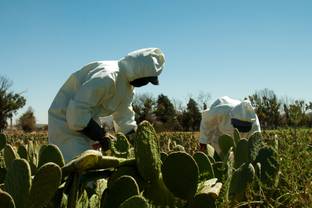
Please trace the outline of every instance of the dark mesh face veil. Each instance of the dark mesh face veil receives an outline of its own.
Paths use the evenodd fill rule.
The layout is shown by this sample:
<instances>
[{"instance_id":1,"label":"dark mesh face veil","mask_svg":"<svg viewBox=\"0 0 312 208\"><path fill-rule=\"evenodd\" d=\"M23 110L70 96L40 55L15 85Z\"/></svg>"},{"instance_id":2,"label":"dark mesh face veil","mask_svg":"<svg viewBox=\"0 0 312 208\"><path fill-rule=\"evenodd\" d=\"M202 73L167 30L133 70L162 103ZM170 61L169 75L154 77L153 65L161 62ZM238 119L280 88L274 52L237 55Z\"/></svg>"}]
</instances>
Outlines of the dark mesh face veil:
<instances>
[{"instance_id":1,"label":"dark mesh face veil","mask_svg":"<svg viewBox=\"0 0 312 208\"><path fill-rule=\"evenodd\" d=\"M145 77L137 79L134 80L130 82L131 85L135 87L140 87L148 84L149 82L155 85L158 85L159 83L158 77L156 76L152 76L154 77Z\"/></svg>"},{"instance_id":2,"label":"dark mesh face veil","mask_svg":"<svg viewBox=\"0 0 312 208\"><path fill-rule=\"evenodd\" d=\"M250 131L252 127L252 122L248 122L239 120L237 119L232 118L231 121L231 123L235 129L236 127L240 133L241 132L245 133Z\"/></svg>"}]
</instances>

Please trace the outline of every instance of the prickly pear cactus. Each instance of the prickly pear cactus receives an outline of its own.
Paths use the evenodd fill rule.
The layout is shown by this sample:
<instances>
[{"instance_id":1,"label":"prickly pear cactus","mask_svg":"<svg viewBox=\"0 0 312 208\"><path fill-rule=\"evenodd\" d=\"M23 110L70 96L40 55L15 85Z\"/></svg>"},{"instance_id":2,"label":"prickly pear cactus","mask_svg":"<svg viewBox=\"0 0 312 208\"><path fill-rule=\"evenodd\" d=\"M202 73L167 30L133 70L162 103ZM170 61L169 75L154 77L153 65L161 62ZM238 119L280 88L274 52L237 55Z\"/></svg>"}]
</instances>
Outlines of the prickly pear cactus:
<instances>
[{"instance_id":1,"label":"prickly pear cactus","mask_svg":"<svg viewBox=\"0 0 312 208\"><path fill-rule=\"evenodd\" d=\"M214 173L213 168L211 163L207 155L202 152L196 152L193 156L193 157L197 164L199 169L199 180L205 180L216 177L214 175Z\"/></svg>"},{"instance_id":2,"label":"prickly pear cactus","mask_svg":"<svg viewBox=\"0 0 312 208\"><path fill-rule=\"evenodd\" d=\"M6 136L2 133L0 133L0 151L5 147L6 143Z\"/></svg>"},{"instance_id":3,"label":"prickly pear cactus","mask_svg":"<svg viewBox=\"0 0 312 208\"><path fill-rule=\"evenodd\" d=\"M234 141L232 137L228 135L225 134L225 135L220 136L219 140L218 140L221 151L221 155L219 155L223 158L225 157L230 149L230 148L235 146L234 143Z\"/></svg>"},{"instance_id":4,"label":"prickly pear cactus","mask_svg":"<svg viewBox=\"0 0 312 208\"><path fill-rule=\"evenodd\" d=\"M46 163L49 162L53 162L61 167L63 167L65 163L64 160L63 156L60 150L56 145L52 144L48 144L47 146L41 147L39 154L39 158L38 167L40 167Z\"/></svg>"},{"instance_id":5,"label":"prickly pear cactus","mask_svg":"<svg viewBox=\"0 0 312 208\"><path fill-rule=\"evenodd\" d=\"M252 164L250 163L244 163L239 169L235 170L232 176L231 180L228 195L229 193L229 198L236 201L240 201L243 199L244 195L246 189L248 184L251 183L255 175L255 170Z\"/></svg>"},{"instance_id":6,"label":"prickly pear cactus","mask_svg":"<svg viewBox=\"0 0 312 208\"><path fill-rule=\"evenodd\" d=\"M135 163L135 160L120 158L109 156L103 156L102 153L96 150L87 150L69 162L64 166L62 168L62 172L63 176L67 176L69 174L73 172L82 172L87 170L96 169L115 168L119 166L124 164L125 165L129 164L130 165Z\"/></svg>"},{"instance_id":7,"label":"prickly pear cactus","mask_svg":"<svg viewBox=\"0 0 312 208\"><path fill-rule=\"evenodd\" d=\"M261 173L260 178L263 183L268 183L266 184L274 183L279 170L279 164L277 160L277 152L271 147L264 147L260 149L257 156L255 160L255 163L260 163L261 165Z\"/></svg>"},{"instance_id":8,"label":"prickly pear cactus","mask_svg":"<svg viewBox=\"0 0 312 208\"><path fill-rule=\"evenodd\" d=\"M150 207L147 201L143 196L139 195L134 195L136 196L133 196L124 201L119 207L120 208L148 208Z\"/></svg>"},{"instance_id":9,"label":"prickly pear cactus","mask_svg":"<svg viewBox=\"0 0 312 208\"><path fill-rule=\"evenodd\" d=\"M89 202L89 207L92 208L96 208L100 207L100 199L97 194L94 194L90 197Z\"/></svg>"},{"instance_id":10,"label":"prickly pear cactus","mask_svg":"<svg viewBox=\"0 0 312 208\"><path fill-rule=\"evenodd\" d=\"M128 140L125 135L120 132L116 134L116 140L111 142L111 149L114 155L117 155L115 156L120 157L127 158L127 157L129 154L130 144Z\"/></svg>"},{"instance_id":11,"label":"prickly pear cactus","mask_svg":"<svg viewBox=\"0 0 312 208\"><path fill-rule=\"evenodd\" d=\"M194 195L196 193L199 176L199 172L198 167L195 161L192 156L186 153L182 152L174 152L169 154L163 165L162 169L163 179L165 184L168 188L174 195L178 197L186 200L190 200Z\"/></svg>"},{"instance_id":12,"label":"prickly pear cactus","mask_svg":"<svg viewBox=\"0 0 312 208\"><path fill-rule=\"evenodd\" d=\"M262 136L260 132L255 132L255 133L251 135L248 139L249 152L250 156L249 156L251 161L254 161L256 158L260 149L263 147L262 138Z\"/></svg>"},{"instance_id":13,"label":"prickly pear cactus","mask_svg":"<svg viewBox=\"0 0 312 208\"><path fill-rule=\"evenodd\" d=\"M177 144L172 148L172 151L178 151L185 152L185 148L181 145Z\"/></svg>"},{"instance_id":14,"label":"prickly pear cactus","mask_svg":"<svg viewBox=\"0 0 312 208\"><path fill-rule=\"evenodd\" d=\"M143 188L143 183L144 185L143 179L140 175L138 171L136 166L124 166L117 168L117 170L110 176L107 182L107 184L108 188L112 187L111 186L119 177L124 176L130 176L134 178L138 185L140 190L144 189Z\"/></svg>"},{"instance_id":15,"label":"prickly pear cactus","mask_svg":"<svg viewBox=\"0 0 312 208\"><path fill-rule=\"evenodd\" d=\"M122 176L115 181L107 191L107 195L108 196L104 197L103 204L101 204L101 207L118 208L120 205L122 203L127 199L131 197L139 194L139 189L137 184L134 178L130 176Z\"/></svg>"},{"instance_id":16,"label":"prickly pear cactus","mask_svg":"<svg viewBox=\"0 0 312 208\"><path fill-rule=\"evenodd\" d=\"M17 152L20 157L21 158L22 158L28 161L28 154L27 150L25 146L21 144L18 148Z\"/></svg>"},{"instance_id":17,"label":"prickly pear cactus","mask_svg":"<svg viewBox=\"0 0 312 208\"><path fill-rule=\"evenodd\" d=\"M234 130L233 137L235 145L237 145L241 138L240 139L240 134L238 130L238 129L235 128Z\"/></svg>"},{"instance_id":18,"label":"prickly pear cactus","mask_svg":"<svg viewBox=\"0 0 312 208\"><path fill-rule=\"evenodd\" d=\"M162 163L165 161L168 155L166 152L161 152L160 155Z\"/></svg>"},{"instance_id":19,"label":"prickly pear cactus","mask_svg":"<svg viewBox=\"0 0 312 208\"><path fill-rule=\"evenodd\" d=\"M250 162L250 156L249 151L248 140L244 138L240 140L239 140L235 149L234 150L234 166L235 168L239 168L243 163L247 163Z\"/></svg>"},{"instance_id":20,"label":"prickly pear cactus","mask_svg":"<svg viewBox=\"0 0 312 208\"><path fill-rule=\"evenodd\" d=\"M29 193L31 186L31 172L30 167L28 163L25 159L17 159L12 162L12 163L9 168L5 179L5 190L11 195L15 202L16 208L27 208L27 202L29 198Z\"/></svg>"},{"instance_id":21,"label":"prickly pear cactus","mask_svg":"<svg viewBox=\"0 0 312 208\"><path fill-rule=\"evenodd\" d=\"M15 203L12 197L9 193L5 192L0 189L0 207L7 208L15 208Z\"/></svg>"},{"instance_id":22,"label":"prickly pear cactus","mask_svg":"<svg viewBox=\"0 0 312 208\"><path fill-rule=\"evenodd\" d=\"M4 158L6 167L9 168L11 164L15 159L19 158L19 157L11 145L7 144L6 144L4 148Z\"/></svg>"},{"instance_id":23,"label":"prickly pear cactus","mask_svg":"<svg viewBox=\"0 0 312 208\"><path fill-rule=\"evenodd\" d=\"M199 184L197 192L194 197L191 201L190 204L190 208L212 208L216 207L215 202L215 201L219 195L222 187L222 183L216 181L218 180L217 178L213 178Z\"/></svg>"},{"instance_id":24,"label":"prickly pear cactus","mask_svg":"<svg viewBox=\"0 0 312 208\"><path fill-rule=\"evenodd\" d=\"M61 168L56 164L51 162L48 162L39 168L33 180L32 185L30 192L30 196L27 207L32 208L40 208L45 206L52 198L57 190L62 178L61 172Z\"/></svg>"},{"instance_id":25,"label":"prickly pear cactus","mask_svg":"<svg viewBox=\"0 0 312 208\"><path fill-rule=\"evenodd\" d=\"M139 173L145 181L154 181L159 180L161 172L161 165L162 163L160 157L160 150L158 142L157 135L154 129L148 121L144 121L139 124L135 137L134 144L135 156Z\"/></svg>"}]
</instances>

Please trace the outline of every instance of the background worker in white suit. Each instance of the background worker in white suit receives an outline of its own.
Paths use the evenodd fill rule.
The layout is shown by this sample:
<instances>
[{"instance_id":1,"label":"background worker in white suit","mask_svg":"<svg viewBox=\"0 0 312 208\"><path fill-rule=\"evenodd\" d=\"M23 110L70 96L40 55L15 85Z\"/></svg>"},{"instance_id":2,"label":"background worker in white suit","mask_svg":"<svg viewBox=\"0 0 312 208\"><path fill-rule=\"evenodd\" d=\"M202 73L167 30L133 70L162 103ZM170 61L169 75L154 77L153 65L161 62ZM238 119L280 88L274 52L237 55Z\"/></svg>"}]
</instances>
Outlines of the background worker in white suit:
<instances>
[{"instance_id":1,"label":"background worker in white suit","mask_svg":"<svg viewBox=\"0 0 312 208\"><path fill-rule=\"evenodd\" d=\"M220 156L221 151L219 145L219 137L225 134L232 135L236 127L240 133L241 138L247 138L255 132L261 132L260 124L256 113L249 100L240 101L226 96L219 98L213 103L209 109L205 110L202 114L202 118L200 126L200 138L199 136L200 150L205 151L209 143L215 149L216 153Z\"/></svg>"},{"instance_id":2,"label":"background worker in white suit","mask_svg":"<svg viewBox=\"0 0 312 208\"><path fill-rule=\"evenodd\" d=\"M101 61L90 63L71 75L58 92L49 109L48 132L49 143L56 144L63 153L65 161L69 161L79 154L100 144L105 151L109 148L109 137L105 131L100 125L100 117L112 115L114 121L118 127L115 131L120 131L126 134L132 132L136 129L135 114L132 108L132 101L134 93L134 87L140 87L151 83L155 85L159 84L158 77L162 71L165 60L164 55L160 49L156 48L145 48L130 53L122 59L113 61Z\"/></svg>"}]
</instances>

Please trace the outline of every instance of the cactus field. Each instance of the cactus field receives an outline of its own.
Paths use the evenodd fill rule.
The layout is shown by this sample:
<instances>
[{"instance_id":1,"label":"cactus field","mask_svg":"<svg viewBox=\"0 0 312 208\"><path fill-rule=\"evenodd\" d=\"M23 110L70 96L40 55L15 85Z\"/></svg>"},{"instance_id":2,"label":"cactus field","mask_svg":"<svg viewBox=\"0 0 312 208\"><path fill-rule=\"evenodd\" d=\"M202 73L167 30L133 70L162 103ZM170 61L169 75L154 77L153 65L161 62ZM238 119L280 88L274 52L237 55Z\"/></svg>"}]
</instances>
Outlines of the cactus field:
<instances>
[{"instance_id":1,"label":"cactus field","mask_svg":"<svg viewBox=\"0 0 312 208\"><path fill-rule=\"evenodd\" d=\"M62 154L56 145L47 144L47 135L43 134L20 135L0 134L0 208L125 208L189 208L238 207L301 207L312 207L312 129L286 129L267 131L256 133L248 139L240 138L239 133L235 130L232 135L224 135L220 138L221 156L214 155L214 149L208 145L207 152L198 152L197 147L198 132L172 132L156 133L152 125L144 120L139 126L132 142L119 132L109 151L103 152L92 150L84 152L69 162L65 164Z\"/></svg>"}]
</instances>

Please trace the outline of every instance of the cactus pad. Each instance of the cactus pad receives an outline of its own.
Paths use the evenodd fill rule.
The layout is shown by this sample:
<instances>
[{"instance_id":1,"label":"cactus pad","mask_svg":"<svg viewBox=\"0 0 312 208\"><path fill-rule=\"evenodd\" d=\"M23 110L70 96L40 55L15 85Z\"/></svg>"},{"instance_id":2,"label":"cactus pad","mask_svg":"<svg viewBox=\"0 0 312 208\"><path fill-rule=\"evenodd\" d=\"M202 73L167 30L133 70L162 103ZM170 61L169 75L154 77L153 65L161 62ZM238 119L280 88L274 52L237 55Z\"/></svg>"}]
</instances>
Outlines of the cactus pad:
<instances>
[{"instance_id":1,"label":"cactus pad","mask_svg":"<svg viewBox=\"0 0 312 208\"><path fill-rule=\"evenodd\" d=\"M38 167L40 167L46 163L51 162L53 162L61 167L63 167L65 163L64 160L63 156L61 152L57 146L53 144L50 144L41 148L44 148L40 150L39 157Z\"/></svg>"},{"instance_id":2,"label":"cactus pad","mask_svg":"<svg viewBox=\"0 0 312 208\"><path fill-rule=\"evenodd\" d=\"M0 151L5 147L6 143L6 136L2 133L0 133Z\"/></svg>"},{"instance_id":3,"label":"cactus pad","mask_svg":"<svg viewBox=\"0 0 312 208\"><path fill-rule=\"evenodd\" d=\"M112 183L111 187L108 189L106 198L105 196L102 205L101 203L101 207L118 208L124 201L132 196L140 194L139 193L139 189L137 184L134 178L130 176L122 176Z\"/></svg>"},{"instance_id":4,"label":"cactus pad","mask_svg":"<svg viewBox=\"0 0 312 208\"><path fill-rule=\"evenodd\" d=\"M239 141L234 151L234 166L235 168L239 168L243 163L247 163L250 162L250 156L249 151L248 140L244 138L240 140Z\"/></svg>"},{"instance_id":5,"label":"cactus pad","mask_svg":"<svg viewBox=\"0 0 312 208\"><path fill-rule=\"evenodd\" d=\"M116 136L116 140L111 142L111 149L114 154L119 157L123 157L126 158L128 156L129 152L130 144L128 140L125 135L119 132Z\"/></svg>"},{"instance_id":6,"label":"cactus pad","mask_svg":"<svg viewBox=\"0 0 312 208\"><path fill-rule=\"evenodd\" d=\"M24 145L20 145L18 148L17 152L20 157L21 158L22 158L28 161L28 153L26 147Z\"/></svg>"},{"instance_id":7,"label":"cactus pad","mask_svg":"<svg viewBox=\"0 0 312 208\"><path fill-rule=\"evenodd\" d=\"M163 175L163 179L165 184L168 188L174 195L183 199L190 200L196 192L199 175L198 167L193 157L186 153L182 152L174 152L169 154L163 165L162 171Z\"/></svg>"},{"instance_id":8,"label":"cactus pad","mask_svg":"<svg viewBox=\"0 0 312 208\"><path fill-rule=\"evenodd\" d=\"M137 196L133 196L124 201L119 207L120 208L149 208L149 205L145 198L139 195L135 195Z\"/></svg>"},{"instance_id":9,"label":"cactus pad","mask_svg":"<svg viewBox=\"0 0 312 208\"><path fill-rule=\"evenodd\" d=\"M7 208L15 208L15 204L13 199L10 194L7 194L9 193L2 191L0 188L0 207Z\"/></svg>"},{"instance_id":10,"label":"cactus pad","mask_svg":"<svg viewBox=\"0 0 312 208\"><path fill-rule=\"evenodd\" d=\"M18 158L18 156L16 152L15 152L13 148L10 144L6 144L4 148L4 159L6 167L9 168L11 164L14 160Z\"/></svg>"},{"instance_id":11,"label":"cactus pad","mask_svg":"<svg viewBox=\"0 0 312 208\"><path fill-rule=\"evenodd\" d=\"M199 174L200 180L204 180L212 178L214 178L214 173L212 165L207 155L202 152L196 152L193 156L193 157L197 164L199 169Z\"/></svg>"},{"instance_id":12,"label":"cactus pad","mask_svg":"<svg viewBox=\"0 0 312 208\"><path fill-rule=\"evenodd\" d=\"M29 194L31 186L31 172L30 167L28 163L25 159L18 159L13 161L9 169L8 170L5 180L5 190L11 195L15 202L16 207L19 208L26 208L27 202L29 198Z\"/></svg>"},{"instance_id":13,"label":"cactus pad","mask_svg":"<svg viewBox=\"0 0 312 208\"><path fill-rule=\"evenodd\" d=\"M225 134L225 135L220 136L218 141L219 143L219 144L221 151L221 155L219 156L224 157L225 157L232 146L234 147L234 141L232 137L228 135Z\"/></svg>"},{"instance_id":14,"label":"cactus pad","mask_svg":"<svg viewBox=\"0 0 312 208\"><path fill-rule=\"evenodd\" d=\"M142 121L138 126L134 142L135 154L138 170L143 179L147 181L154 181L159 179L161 172L161 163L159 146L156 132L152 126L148 121Z\"/></svg>"},{"instance_id":15,"label":"cactus pad","mask_svg":"<svg viewBox=\"0 0 312 208\"><path fill-rule=\"evenodd\" d=\"M61 168L57 165L51 162L48 162L39 168L33 180L32 186L30 191L29 208L38 208L43 207L51 200L58 188L60 184L62 176L61 175Z\"/></svg>"},{"instance_id":16,"label":"cactus pad","mask_svg":"<svg viewBox=\"0 0 312 208\"><path fill-rule=\"evenodd\" d=\"M244 195L247 186L253 179L255 174L255 170L252 164L250 163L244 163L240 168L235 171L234 172L230 182L229 193L229 197L233 199L240 200L241 200Z\"/></svg>"}]
</instances>

